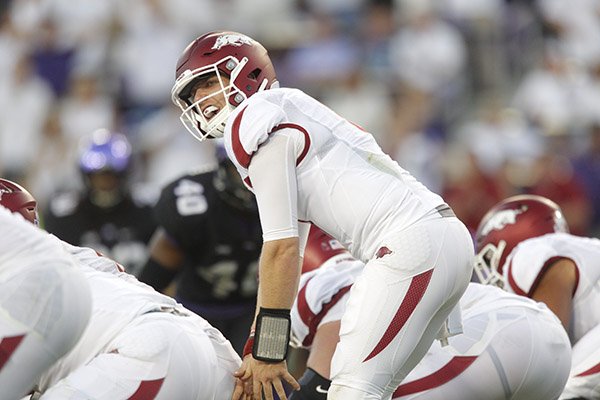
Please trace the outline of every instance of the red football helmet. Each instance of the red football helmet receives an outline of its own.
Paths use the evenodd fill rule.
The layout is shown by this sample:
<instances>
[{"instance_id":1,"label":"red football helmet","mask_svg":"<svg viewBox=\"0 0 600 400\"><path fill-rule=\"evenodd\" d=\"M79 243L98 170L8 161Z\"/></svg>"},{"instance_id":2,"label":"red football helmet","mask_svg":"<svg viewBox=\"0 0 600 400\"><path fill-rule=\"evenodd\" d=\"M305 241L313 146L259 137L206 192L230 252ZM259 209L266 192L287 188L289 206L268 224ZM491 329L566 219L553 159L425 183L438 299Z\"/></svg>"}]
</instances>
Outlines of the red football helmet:
<instances>
[{"instance_id":1,"label":"red football helmet","mask_svg":"<svg viewBox=\"0 0 600 400\"><path fill-rule=\"evenodd\" d=\"M14 213L19 213L27 220L38 226L37 203L35 198L25 189L21 186L11 181L0 178L0 204Z\"/></svg>"},{"instance_id":2,"label":"red football helmet","mask_svg":"<svg viewBox=\"0 0 600 400\"><path fill-rule=\"evenodd\" d=\"M559 206L547 198L535 195L518 195L507 198L490 209L483 218L477 229L476 238L476 252L474 269L481 283L504 287L503 268L509 254L519 243L527 239L555 232L568 232L568 226Z\"/></svg>"},{"instance_id":3,"label":"red football helmet","mask_svg":"<svg viewBox=\"0 0 600 400\"><path fill-rule=\"evenodd\" d=\"M318 268L329 259L339 254L346 253L350 254L338 241L323 231L315 225L311 225L309 234L304 254L302 269L302 273L308 272Z\"/></svg>"},{"instance_id":4,"label":"red football helmet","mask_svg":"<svg viewBox=\"0 0 600 400\"><path fill-rule=\"evenodd\" d=\"M259 43L246 35L229 31L218 31L204 34L189 44L177 62L176 71L176 80L171 93L172 101L181 108L182 112L180 119L188 131L199 140L221 137L228 117L233 109L254 93L278 86L275 71L266 49ZM193 88L200 78L216 74L221 89L198 100L194 100ZM211 105L202 110L201 105L207 99L217 95L224 96L227 106L220 110ZM224 75L229 79L228 85L223 79Z\"/></svg>"}]
</instances>

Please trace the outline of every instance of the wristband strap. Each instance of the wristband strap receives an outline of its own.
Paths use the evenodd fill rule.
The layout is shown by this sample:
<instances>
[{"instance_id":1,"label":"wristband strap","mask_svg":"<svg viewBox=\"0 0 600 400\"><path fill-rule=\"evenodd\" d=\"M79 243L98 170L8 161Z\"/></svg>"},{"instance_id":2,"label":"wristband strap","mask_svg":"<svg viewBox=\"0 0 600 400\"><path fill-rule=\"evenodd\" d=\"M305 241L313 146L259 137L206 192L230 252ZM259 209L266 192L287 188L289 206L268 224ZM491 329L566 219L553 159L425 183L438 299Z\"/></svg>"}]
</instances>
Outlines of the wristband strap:
<instances>
[{"instance_id":1,"label":"wristband strap","mask_svg":"<svg viewBox=\"0 0 600 400\"><path fill-rule=\"evenodd\" d=\"M273 363L277 363L286 359L290 337L290 332L291 322L289 309L269 309L261 307L257 317L256 328L252 350L253 358L266 362Z\"/></svg>"},{"instance_id":2,"label":"wristband strap","mask_svg":"<svg viewBox=\"0 0 600 400\"><path fill-rule=\"evenodd\" d=\"M255 337L255 333L251 332L247 340L243 349L242 358L243 359L244 358L248 355L252 353L253 345L254 347Z\"/></svg>"}]
</instances>

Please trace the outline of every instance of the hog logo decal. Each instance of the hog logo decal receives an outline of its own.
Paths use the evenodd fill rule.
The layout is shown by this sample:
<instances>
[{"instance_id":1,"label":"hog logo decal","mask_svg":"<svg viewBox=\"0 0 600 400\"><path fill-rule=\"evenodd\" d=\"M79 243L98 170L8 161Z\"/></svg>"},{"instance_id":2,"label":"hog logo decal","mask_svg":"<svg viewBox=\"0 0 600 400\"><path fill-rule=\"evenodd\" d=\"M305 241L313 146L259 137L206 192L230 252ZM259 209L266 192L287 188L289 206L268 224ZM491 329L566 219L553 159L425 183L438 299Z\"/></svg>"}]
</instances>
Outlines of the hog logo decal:
<instances>
[{"instance_id":1,"label":"hog logo decal","mask_svg":"<svg viewBox=\"0 0 600 400\"><path fill-rule=\"evenodd\" d=\"M491 231L496 230L501 230L507 225L516 223L517 216L521 214L527 210L527 206L523 206L522 208L516 209L501 210L494 214L486 223L483 228L481 232L482 236L488 235Z\"/></svg>"},{"instance_id":2,"label":"hog logo decal","mask_svg":"<svg viewBox=\"0 0 600 400\"><path fill-rule=\"evenodd\" d=\"M243 45L252 45L252 39L246 36L237 34L226 34L218 37L217 39L212 47L213 50L218 50L225 46L232 45L230 46L235 46L239 47Z\"/></svg>"}]
</instances>

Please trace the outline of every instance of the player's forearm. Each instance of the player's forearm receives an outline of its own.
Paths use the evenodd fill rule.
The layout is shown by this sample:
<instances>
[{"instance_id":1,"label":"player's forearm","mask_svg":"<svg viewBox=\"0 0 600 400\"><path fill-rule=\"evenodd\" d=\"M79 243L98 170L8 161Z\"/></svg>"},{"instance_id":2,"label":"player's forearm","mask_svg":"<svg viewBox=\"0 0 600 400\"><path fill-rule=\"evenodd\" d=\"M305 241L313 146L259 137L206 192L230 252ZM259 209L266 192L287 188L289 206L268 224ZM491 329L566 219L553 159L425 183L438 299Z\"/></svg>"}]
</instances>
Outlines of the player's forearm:
<instances>
[{"instance_id":1,"label":"player's forearm","mask_svg":"<svg viewBox=\"0 0 600 400\"><path fill-rule=\"evenodd\" d=\"M300 274L298 246L298 238L297 237L265 242L261 256L259 270L259 289L258 306L263 308L284 309L289 309L292 307L296 294Z\"/></svg>"}]
</instances>

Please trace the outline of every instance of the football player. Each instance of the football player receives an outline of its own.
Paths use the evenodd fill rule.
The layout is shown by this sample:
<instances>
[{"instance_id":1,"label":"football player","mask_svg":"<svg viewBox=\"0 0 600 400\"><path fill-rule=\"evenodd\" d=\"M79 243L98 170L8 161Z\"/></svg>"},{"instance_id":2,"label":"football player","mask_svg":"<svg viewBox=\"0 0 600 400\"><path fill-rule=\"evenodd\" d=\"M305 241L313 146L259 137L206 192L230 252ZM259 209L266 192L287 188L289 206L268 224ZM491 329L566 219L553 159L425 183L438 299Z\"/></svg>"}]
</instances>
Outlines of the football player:
<instances>
[{"instance_id":1,"label":"football player","mask_svg":"<svg viewBox=\"0 0 600 400\"><path fill-rule=\"evenodd\" d=\"M568 337L557 317L544 305L523 297L508 293L492 286L470 283L460 301L463 317L463 334L449 338L449 345L443 346L436 340L425 356L394 392L392 399L462 400L501 399L528 400L541 400L556 399L560 394L568 378L571 360L571 348ZM352 284L365 265L340 247L337 241L313 226L310 232L303 266L299 294L292 310L292 341L300 348L309 350L307 369L300 381L302 390L292 393L291 400L326 400L329 383L331 357L337 343L340 323Z\"/></svg>"},{"instance_id":2,"label":"football player","mask_svg":"<svg viewBox=\"0 0 600 400\"><path fill-rule=\"evenodd\" d=\"M173 299L159 293L123 271L123 266L91 249L73 246L52 235L46 234L40 241L57 246L70 255L77 267L83 274L91 292L91 318L79 341L68 353L44 372L38 382L37 388L42 400L76 398L106 400L149 399L230 399L234 386L233 372L239 367L241 360L224 336L205 320L180 305ZM13 203L11 210L20 210L19 205Z\"/></svg>"},{"instance_id":3,"label":"football player","mask_svg":"<svg viewBox=\"0 0 600 400\"><path fill-rule=\"evenodd\" d=\"M440 196L430 191L382 151L373 136L299 90L279 87L273 66L265 47L243 34L221 31L201 35L186 48L177 63L172 99L182 110L182 123L198 139L222 137L227 153L246 185L256 195L263 236L263 243L259 265L259 284L256 316L239 371L234 400L245 394L259 399L263 391L267 400L272 399L271 387L285 400L282 380L298 388L285 363L290 326L290 311L297 291L302 255L311 220L336 238L366 265L353 287L342 323L340 338L332 363L332 384L328 398L345 400L386 398L425 354L436 336L448 336L445 322L451 314L453 320L460 320L457 304L471 277L472 241L466 228Z\"/></svg>"},{"instance_id":4,"label":"football player","mask_svg":"<svg viewBox=\"0 0 600 400\"><path fill-rule=\"evenodd\" d=\"M43 225L46 230L73 245L90 247L118 261L125 266L128 272L137 275L148 257L147 244L156 227L149 200L131 190L129 178L132 167L131 145L124 134L101 129L82 139L79 166L85 189L81 194L73 191L57 193L50 199L49 206L43 217Z\"/></svg>"},{"instance_id":5,"label":"football player","mask_svg":"<svg viewBox=\"0 0 600 400\"><path fill-rule=\"evenodd\" d=\"M160 226L150 242L150 256L138 279L163 292L176 278L176 300L206 319L229 339L240 356L255 314L258 258L262 242L261 231L255 199L251 192L244 187L233 165L225 156L218 153L219 165L216 170L188 174L175 180L164 188L154 210L155 219Z\"/></svg>"},{"instance_id":6,"label":"football player","mask_svg":"<svg viewBox=\"0 0 600 400\"><path fill-rule=\"evenodd\" d=\"M569 379L560 399L600 399L600 308L600 269L598 265L600 258L600 240L568 234L568 226L559 206L548 198L532 195L519 195L508 198L491 208L481 221L476 234L477 250L475 272L482 283L498 285L506 290L544 303L558 316L569 335L573 347L572 366Z\"/></svg>"},{"instance_id":7,"label":"football player","mask_svg":"<svg viewBox=\"0 0 600 400\"><path fill-rule=\"evenodd\" d=\"M90 287L69 256L56 241L46 241L46 234L23 218L36 221L35 202L31 196L14 183L0 180L0 400L14 400L20 398L31 391L43 372L71 349L82 335L90 317L91 307Z\"/></svg>"}]
</instances>

